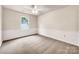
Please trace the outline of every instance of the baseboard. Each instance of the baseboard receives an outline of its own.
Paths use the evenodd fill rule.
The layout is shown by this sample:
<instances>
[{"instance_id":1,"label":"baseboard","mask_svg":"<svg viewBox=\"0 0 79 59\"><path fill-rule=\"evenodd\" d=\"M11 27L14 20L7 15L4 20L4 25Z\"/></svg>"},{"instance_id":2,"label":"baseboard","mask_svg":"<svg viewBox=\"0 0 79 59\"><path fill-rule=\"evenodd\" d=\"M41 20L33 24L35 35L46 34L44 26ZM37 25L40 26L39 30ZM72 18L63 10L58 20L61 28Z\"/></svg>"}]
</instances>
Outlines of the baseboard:
<instances>
[{"instance_id":1,"label":"baseboard","mask_svg":"<svg viewBox=\"0 0 79 59\"><path fill-rule=\"evenodd\" d=\"M57 40L56 38L52 38L41 34L38 34L38 35L46 37L52 39L54 39L54 40L62 42L73 46L79 47L78 45L72 44L61 40Z\"/></svg>"},{"instance_id":2,"label":"baseboard","mask_svg":"<svg viewBox=\"0 0 79 59\"><path fill-rule=\"evenodd\" d=\"M38 33L33 34L29 35L18 37L6 40L2 41L4 42L16 39L18 39L31 36L36 35L38 35Z\"/></svg>"}]
</instances>

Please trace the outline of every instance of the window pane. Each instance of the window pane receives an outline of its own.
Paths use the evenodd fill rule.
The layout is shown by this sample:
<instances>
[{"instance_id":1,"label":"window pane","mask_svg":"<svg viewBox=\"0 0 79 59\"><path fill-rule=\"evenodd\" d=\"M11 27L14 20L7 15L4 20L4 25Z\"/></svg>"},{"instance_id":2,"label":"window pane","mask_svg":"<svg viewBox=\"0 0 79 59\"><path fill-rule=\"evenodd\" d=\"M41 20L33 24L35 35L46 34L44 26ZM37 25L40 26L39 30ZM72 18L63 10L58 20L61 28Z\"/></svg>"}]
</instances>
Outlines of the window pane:
<instances>
[{"instance_id":1,"label":"window pane","mask_svg":"<svg viewBox=\"0 0 79 59\"><path fill-rule=\"evenodd\" d=\"M23 16L22 18L21 16L21 29L24 30L29 29L28 19L27 18Z\"/></svg>"}]
</instances>

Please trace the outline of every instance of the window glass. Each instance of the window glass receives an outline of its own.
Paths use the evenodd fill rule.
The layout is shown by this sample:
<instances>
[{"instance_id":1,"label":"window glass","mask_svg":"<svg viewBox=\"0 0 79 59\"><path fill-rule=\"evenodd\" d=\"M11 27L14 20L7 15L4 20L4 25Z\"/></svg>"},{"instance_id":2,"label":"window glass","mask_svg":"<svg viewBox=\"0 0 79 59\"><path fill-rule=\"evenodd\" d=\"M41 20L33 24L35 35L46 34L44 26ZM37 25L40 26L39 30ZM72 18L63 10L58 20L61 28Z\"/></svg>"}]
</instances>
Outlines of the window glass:
<instances>
[{"instance_id":1,"label":"window glass","mask_svg":"<svg viewBox=\"0 0 79 59\"><path fill-rule=\"evenodd\" d=\"M21 29L24 30L29 29L29 23L27 22L29 22L27 17L23 16L21 18Z\"/></svg>"}]
</instances>

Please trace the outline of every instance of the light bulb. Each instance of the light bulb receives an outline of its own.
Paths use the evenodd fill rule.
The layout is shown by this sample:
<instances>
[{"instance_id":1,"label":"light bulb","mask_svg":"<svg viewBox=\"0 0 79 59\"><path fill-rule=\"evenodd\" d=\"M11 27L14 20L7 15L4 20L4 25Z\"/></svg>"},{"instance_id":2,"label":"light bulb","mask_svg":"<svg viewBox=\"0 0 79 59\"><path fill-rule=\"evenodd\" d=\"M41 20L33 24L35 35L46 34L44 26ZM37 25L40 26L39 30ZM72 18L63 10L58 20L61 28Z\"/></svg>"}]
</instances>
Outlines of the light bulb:
<instances>
[{"instance_id":1,"label":"light bulb","mask_svg":"<svg viewBox=\"0 0 79 59\"><path fill-rule=\"evenodd\" d=\"M33 14L37 15L38 14L38 10L34 9L32 11Z\"/></svg>"},{"instance_id":2,"label":"light bulb","mask_svg":"<svg viewBox=\"0 0 79 59\"><path fill-rule=\"evenodd\" d=\"M34 6L33 10L32 8L32 13L35 15L39 14L38 13L38 11L37 6Z\"/></svg>"}]
</instances>

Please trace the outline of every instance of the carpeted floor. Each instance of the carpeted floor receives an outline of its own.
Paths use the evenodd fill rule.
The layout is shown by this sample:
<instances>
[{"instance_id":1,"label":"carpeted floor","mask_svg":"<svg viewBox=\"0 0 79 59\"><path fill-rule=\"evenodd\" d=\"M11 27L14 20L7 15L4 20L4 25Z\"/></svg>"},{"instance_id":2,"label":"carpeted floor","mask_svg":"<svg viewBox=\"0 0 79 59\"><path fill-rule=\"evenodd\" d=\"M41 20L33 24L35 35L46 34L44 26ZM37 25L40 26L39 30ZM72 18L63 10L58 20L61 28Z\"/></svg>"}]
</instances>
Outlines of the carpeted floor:
<instances>
[{"instance_id":1,"label":"carpeted floor","mask_svg":"<svg viewBox=\"0 0 79 59\"><path fill-rule=\"evenodd\" d=\"M78 54L79 52L79 47L72 45L59 41L58 41L54 39L49 38L42 36L38 35L34 35L32 36L26 37L18 39L11 40L9 41L3 42L2 47L0 47L0 54Z\"/></svg>"}]
</instances>

